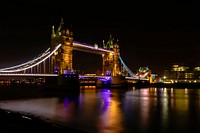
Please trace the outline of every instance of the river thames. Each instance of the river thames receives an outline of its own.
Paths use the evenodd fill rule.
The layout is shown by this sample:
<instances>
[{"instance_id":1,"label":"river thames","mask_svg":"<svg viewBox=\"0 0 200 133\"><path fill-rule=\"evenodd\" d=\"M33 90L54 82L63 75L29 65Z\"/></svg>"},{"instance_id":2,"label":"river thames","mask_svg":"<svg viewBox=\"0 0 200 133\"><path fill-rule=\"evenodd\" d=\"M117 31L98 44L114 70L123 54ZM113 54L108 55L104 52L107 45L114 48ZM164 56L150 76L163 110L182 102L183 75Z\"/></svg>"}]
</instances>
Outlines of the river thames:
<instances>
[{"instance_id":1,"label":"river thames","mask_svg":"<svg viewBox=\"0 0 200 133\"><path fill-rule=\"evenodd\" d=\"M200 89L174 88L142 88L138 89L134 88L122 89L96 89L94 86L89 88L81 88L80 92L75 93L61 92L63 94L50 94L50 92L47 94L39 92L35 93L34 96L21 96L16 93L15 97L10 95L6 98L5 94L0 97L0 108L3 109L39 116L46 121L53 122L62 125L82 130L91 133L139 133L143 132L147 133L151 132L168 133L189 133L200 132Z\"/></svg>"}]
</instances>

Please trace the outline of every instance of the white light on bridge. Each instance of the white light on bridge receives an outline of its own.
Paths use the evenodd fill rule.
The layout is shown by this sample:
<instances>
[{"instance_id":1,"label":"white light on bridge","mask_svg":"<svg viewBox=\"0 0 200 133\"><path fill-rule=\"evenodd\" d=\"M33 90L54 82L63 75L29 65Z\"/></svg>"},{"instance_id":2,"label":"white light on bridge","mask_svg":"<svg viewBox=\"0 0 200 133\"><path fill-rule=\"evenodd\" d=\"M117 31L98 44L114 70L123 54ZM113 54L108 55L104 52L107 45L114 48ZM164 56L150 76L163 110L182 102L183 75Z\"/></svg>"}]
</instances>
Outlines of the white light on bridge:
<instances>
[{"instance_id":1,"label":"white light on bridge","mask_svg":"<svg viewBox=\"0 0 200 133\"><path fill-rule=\"evenodd\" d=\"M101 51L112 53L114 53L114 51L101 48L98 48L97 46L97 48L91 45L78 43L79 42L74 42L73 45L77 46L75 45L82 47L88 48L91 49L95 49Z\"/></svg>"},{"instance_id":2,"label":"white light on bridge","mask_svg":"<svg viewBox=\"0 0 200 133\"><path fill-rule=\"evenodd\" d=\"M9 69L2 69L0 72L9 73L23 71L33 67L39 64L44 61L48 58L54 53L56 53L54 52L58 50L59 47L60 49L61 44L60 44L58 45L57 45L53 51L47 54L45 54L44 58L43 58L39 61L38 62L36 61L35 63L35 59L29 62L32 62L30 64L28 63L23 63L26 65L22 66L24 65L19 65L19 68L15 67L12 67L16 69L7 70Z\"/></svg>"}]
</instances>

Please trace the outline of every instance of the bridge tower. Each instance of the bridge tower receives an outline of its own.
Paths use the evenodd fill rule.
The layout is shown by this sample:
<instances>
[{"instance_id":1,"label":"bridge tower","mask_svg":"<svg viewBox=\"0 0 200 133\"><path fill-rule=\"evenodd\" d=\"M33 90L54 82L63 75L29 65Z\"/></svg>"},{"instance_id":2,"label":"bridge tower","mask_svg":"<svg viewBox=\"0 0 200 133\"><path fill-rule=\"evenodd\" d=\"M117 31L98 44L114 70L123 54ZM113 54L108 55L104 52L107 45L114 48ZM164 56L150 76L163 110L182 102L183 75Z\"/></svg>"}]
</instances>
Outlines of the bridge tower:
<instances>
[{"instance_id":1,"label":"bridge tower","mask_svg":"<svg viewBox=\"0 0 200 133\"><path fill-rule=\"evenodd\" d=\"M108 53L102 55L103 61L103 73L104 75L113 76L117 76L121 74L120 69L120 63L119 59L120 51L118 43L118 39L115 43L114 40L114 39L111 34L106 44L105 43L103 40L103 47L107 49L113 50L115 52L111 53L112 52Z\"/></svg>"},{"instance_id":2,"label":"bridge tower","mask_svg":"<svg viewBox=\"0 0 200 133\"><path fill-rule=\"evenodd\" d=\"M61 20L59 27L55 32L54 26L52 26L51 43L51 47L52 49L58 45L59 44L61 44L61 48L57 51L51 56L51 72L53 73L64 74L68 71L69 71L73 70L72 66L72 62L73 40L73 32L70 32L69 29L64 30L64 22L62 17Z\"/></svg>"}]
</instances>

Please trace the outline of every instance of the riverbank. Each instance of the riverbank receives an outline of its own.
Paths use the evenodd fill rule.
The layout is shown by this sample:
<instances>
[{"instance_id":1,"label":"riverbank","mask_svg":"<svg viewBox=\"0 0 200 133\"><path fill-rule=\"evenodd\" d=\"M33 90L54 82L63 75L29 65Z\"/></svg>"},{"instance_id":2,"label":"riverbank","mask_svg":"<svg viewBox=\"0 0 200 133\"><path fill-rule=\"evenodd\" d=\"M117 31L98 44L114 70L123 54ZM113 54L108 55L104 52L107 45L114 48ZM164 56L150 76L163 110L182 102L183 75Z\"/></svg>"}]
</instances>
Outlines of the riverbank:
<instances>
[{"instance_id":1,"label":"riverbank","mask_svg":"<svg viewBox=\"0 0 200 133\"><path fill-rule=\"evenodd\" d=\"M65 132L72 133L76 132L77 133L87 133L84 131L72 128L59 125L54 124L43 120L38 117L37 117L30 115L21 114L17 112L12 112L8 110L4 110L0 109L0 132L9 133L13 132L28 133L26 132L33 133L45 132L48 131L58 133Z\"/></svg>"},{"instance_id":2,"label":"riverbank","mask_svg":"<svg viewBox=\"0 0 200 133\"><path fill-rule=\"evenodd\" d=\"M75 133L73 132L82 133L87 133L84 131L80 130L55 124L42 119L40 117L31 115L32 114L26 114L18 112L14 112L9 110L0 109L0 132L9 133L13 132L28 133L26 132L32 133L36 133L48 131L58 133L64 132ZM49 88L25 86L21 87L21 86L16 87L10 86L0 86L0 101L11 100L27 99L34 98L38 98L43 97L41 98L48 97L59 97L61 98L67 95L75 95L74 93L80 94L77 92L70 91L64 90L56 90L56 88L52 88L48 90L47 89Z\"/></svg>"}]
</instances>

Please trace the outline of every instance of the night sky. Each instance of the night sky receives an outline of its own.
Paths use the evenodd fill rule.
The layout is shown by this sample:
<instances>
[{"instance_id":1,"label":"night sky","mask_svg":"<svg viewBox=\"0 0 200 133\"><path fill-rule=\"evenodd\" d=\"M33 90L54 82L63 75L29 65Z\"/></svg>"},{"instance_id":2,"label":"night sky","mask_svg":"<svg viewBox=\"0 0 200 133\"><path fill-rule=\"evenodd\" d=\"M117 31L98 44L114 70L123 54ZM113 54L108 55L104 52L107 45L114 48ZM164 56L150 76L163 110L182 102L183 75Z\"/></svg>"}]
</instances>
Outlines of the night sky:
<instances>
[{"instance_id":1,"label":"night sky","mask_svg":"<svg viewBox=\"0 0 200 133\"><path fill-rule=\"evenodd\" d=\"M122 57L127 66L134 72L141 66L147 66L151 69L153 73L157 73L161 75L165 69L170 69L172 63L180 63L200 65L200 15L199 6L200 4L194 1L164 1L160 3L133 2L129 3L99 3L97 2L93 3L67 2L63 3L55 0L54 3L45 3L13 2L2 5L0 12L0 43L1 47L0 52L0 67L5 67L15 65L31 59L47 49L50 45L51 28L53 24L57 28L60 22L62 16L66 26L73 31L75 41L83 42L92 44L97 43L101 46L102 40L107 40L110 34L117 40L118 38ZM76 51L74 54L75 68L83 69L87 72L94 72L101 67L101 56Z\"/></svg>"}]
</instances>

